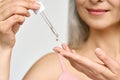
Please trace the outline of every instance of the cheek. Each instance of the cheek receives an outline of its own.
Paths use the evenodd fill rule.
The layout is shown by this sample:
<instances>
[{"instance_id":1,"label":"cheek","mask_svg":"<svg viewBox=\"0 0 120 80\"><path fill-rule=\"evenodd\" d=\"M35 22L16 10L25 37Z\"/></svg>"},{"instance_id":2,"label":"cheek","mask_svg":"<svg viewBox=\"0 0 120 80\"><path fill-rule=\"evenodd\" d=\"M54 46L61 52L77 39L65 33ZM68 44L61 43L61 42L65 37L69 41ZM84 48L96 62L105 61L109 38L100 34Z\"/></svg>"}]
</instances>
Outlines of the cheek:
<instances>
[{"instance_id":1,"label":"cheek","mask_svg":"<svg viewBox=\"0 0 120 80\"><path fill-rule=\"evenodd\" d=\"M78 13L82 14L80 13L83 12L85 5L84 7L85 3L85 0L76 0L76 6Z\"/></svg>"},{"instance_id":2,"label":"cheek","mask_svg":"<svg viewBox=\"0 0 120 80\"><path fill-rule=\"evenodd\" d=\"M111 0L108 2L112 4L110 5L114 8L112 8L113 12L113 18L117 20L119 20L120 23L120 0Z\"/></svg>"},{"instance_id":3,"label":"cheek","mask_svg":"<svg viewBox=\"0 0 120 80\"><path fill-rule=\"evenodd\" d=\"M120 9L120 0L109 0L109 4L110 4L115 7L119 7Z\"/></svg>"},{"instance_id":4,"label":"cheek","mask_svg":"<svg viewBox=\"0 0 120 80\"><path fill-rule=\"evenodd\" d=\"M75 0L76 5L79 6L83 5L84 4L86 0Z\"/></svg>"},{"instance_id":5,"label":"cheek","mask_svg":"<svg viewBox=\"0 0 120 80\"><path fill-rule=\"evenodd\" d=\"M109 3L111 5L112 9L115 9L120 13L120 0L110 0ZM119 15L120 15L120 14L119 14Z\"/></svg>"}]
</instances>

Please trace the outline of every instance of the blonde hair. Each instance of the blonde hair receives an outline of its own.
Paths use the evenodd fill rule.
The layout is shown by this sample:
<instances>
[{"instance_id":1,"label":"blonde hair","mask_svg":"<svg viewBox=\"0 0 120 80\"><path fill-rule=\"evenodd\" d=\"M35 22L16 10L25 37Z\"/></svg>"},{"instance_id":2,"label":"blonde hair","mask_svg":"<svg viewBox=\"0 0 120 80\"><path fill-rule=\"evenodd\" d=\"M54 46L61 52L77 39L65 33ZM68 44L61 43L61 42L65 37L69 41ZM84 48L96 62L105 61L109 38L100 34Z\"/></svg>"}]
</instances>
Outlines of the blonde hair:
<instances>
[{"instance_id":1,"label":"blonde hair","mask_svg":"<svg viewBox=\"0 0 120 80\"><path fill-rule=\"evenodd\" d=\"M70 48L74 48L75 49L80 48L82 44L86 41L89 35L89 30L88 26L84 23L84 20L83 22L78 14L75 3L75 0L69 0L69 7L68 11L69 9L68 14L68 44Z\"/></svg>"}]
</instances>

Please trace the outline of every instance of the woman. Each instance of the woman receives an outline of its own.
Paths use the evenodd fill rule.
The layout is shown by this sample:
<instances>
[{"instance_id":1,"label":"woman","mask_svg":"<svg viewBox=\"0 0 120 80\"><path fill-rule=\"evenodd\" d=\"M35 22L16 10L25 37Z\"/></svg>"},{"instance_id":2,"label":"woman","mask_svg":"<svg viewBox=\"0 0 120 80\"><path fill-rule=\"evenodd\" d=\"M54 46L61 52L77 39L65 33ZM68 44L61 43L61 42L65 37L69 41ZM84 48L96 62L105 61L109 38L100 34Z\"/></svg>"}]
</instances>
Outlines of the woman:
<instances>
[{"instance_id":1,"label":"woman","mask_svg":"<svg viewBox=\"0 0 120 80\"><path fill-rule=\"evenodd\" d=\"M67 58L75 69L78 71L79 71L86 75L87 76L81 75L79 74L81 80L91 80L89 79L96 80L120 80L120 15L120 0L80 0L76 0L74 1L70 1L76 3L76 9L75 14L79 16L75 17L77 16L69 17L72 18L77 18L77 21L71 21L71 19L70 20L71 25L69 26L73 28L70 28L69 37L69 48L68 46L64 44L62 47L63 48L57 47L55 47L54 50ZM73 49L75 50L70 50Z\"/></svg>"},{"instance_id":2,"label":"woman","mask_svg":"<svg viewBox=\"0 0 120 80\"><path fill-rule=\"evenodd\" d=\"M120 78L120 66L119 62L120 58L120 19L119 14L120 16L120 0L74 0L70 0L69 5L69 40L68 44L70 48L71 49L68 48L66 44L62 44L62 48L58 47L54 47L55 52L59 53L67 58L67 60L61 56L59 55L53 54L49 54L38 61L31 69L27 74L24 79L26 80L29 79L33 79L38 80L36 79L45 80L92 80L90 79L97 80L119 80ZM104 49L104 51L102 50L100 49ZM62 66L62 70L61 72L61 68ZM74 49L75 50L70 50L72 49Z\"/></svg>"},{"instance_id":3,"label":"woman","mask_svg":"<svg viewBox=\"0 0 120 80\"><path fill-rule=\"evenodd\" d=\"M69 2L69 38L68 47L66 44L62 44L62 48L60 47L55 47L54 50L55 52L48 54L44 56L35 63L28 72L23 79L24 80L120 80L120 34L120 16L119 18L120 12L120 0L71 0ZM1 46L5 49L0 50L2 53L0 56L4 57L0 63L4 64L8 66L6 68L2 68L2 66L0 69L4 70L9 68L9 60L13 45L15 44L11 43L12 47L8 47L9 45ZM7 42L10 41L9 36L3 35L3 37L7 38ZM8 73L8 69L7 71L4 75ZM0 42L4 44L6 43L4 42ZM4 31L5 30L0 30L0 31ZM58 53L60 54L55 54ZM3 60L6 59L8 60Z\"/></svg>"}]
</instances>

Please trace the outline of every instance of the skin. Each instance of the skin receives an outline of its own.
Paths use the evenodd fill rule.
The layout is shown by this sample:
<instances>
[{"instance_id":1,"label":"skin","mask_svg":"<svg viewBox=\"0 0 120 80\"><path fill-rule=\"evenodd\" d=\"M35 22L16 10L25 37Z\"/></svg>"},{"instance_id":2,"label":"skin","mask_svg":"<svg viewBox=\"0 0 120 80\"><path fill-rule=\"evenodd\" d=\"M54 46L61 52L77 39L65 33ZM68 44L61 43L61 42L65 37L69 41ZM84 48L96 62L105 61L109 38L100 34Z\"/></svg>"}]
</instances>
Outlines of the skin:
<instances>
[{"instance_id":1,"label":"skin","mask_svg":"<svg viewBox=\"0 0 120 80\"><path fill-rule=\"evenodd\" d=\"M82 19L89 25L90 29L90 36L88 40L83 46L84 47L79 50L72 50L65 44L62 45L62 48L58 47L55 47L54 50L64 56L70 61L71 65L79 71L83 73L88 77L91 79L96 80L120 80L120 61L119 63L120 57L120 21L120 17L117 16L120 14L120 1L118 0L99 0L97 3L97 0L76 0L77 8L78 12ZM87 12L85 8L91 8L93 7L97 8L101 7L102 9L106 9L111 10L105 14L101 15L94 15ZM102 50L103 49L105 50Z\"/></svg>"},{"instance_id":2,"label":"skin","mask_svg":"<svg viewBox=\"0 0 120 80\"><path fill-rule=\"evenodd\" d=\"M120 80L120 64L116 61L108 56L107 56L105 52L99 48L96 49L95 52L96 55L103 63L93 61L88 58L87 58L76 53L75 50L70 50L68 46L64 44L63 43L62 48L58 47L55 47L54 50L59 53L65 57L70 61L71 65L79 71L83 73L88 77L91 79L96 80Z\"/></svg>"},{"instance_id":3,"label":"skin","mask_svg":"<svg viewBox=\"0 0 120 80\"><path fill-rule=\"evenodd\" d=\"M44 56L35 63L28 72L23 79L24 80L58 80L59 77L62 71L60 65L57 54L55 53L59 53L65 57L63 60L65 65L69 72L71 72L77 76L80 80L92 80L90 79L97 80L120 80L120 44L120 35L119 37L120 31L120 17L118 17L120 13L120 1L118 0L76 0L77 9L81 18L89 25L90 29L90 35L87 41L84 43L82 48L73 50L69 48L66 44L62 44L62 47L56 47L52 50L56 51L54 53L50 53ZM15 35L19 28L22 23L24 22L25 18L29 16L29 14L28 10L31 9L37 9L39 8L38 4L34 5L33 4L35 0L4 0L0 5L2 8L0 11L0 40L0 80L9 80L9 75L10 59L13 47L15 43ZM110 9L110 10L111 11L106 14L97 16L94 16L88 13L85 9L86 7L89 8L95 7L100 7Z\"/></svg>"},{"instance_id":4,"label":"skin","mask_svg":"<svg viewBox=\"0 0 120 80\"><path fill-rule=\"evenodd\" d=\"M56 53L58 53L62 55L67 59L63 60L66 62L65 64L69 72L71 72L77 76L80 80L120 80L120 56L120 32L120 17L117 16L120 14L120 1L118 0L76 0L77 9L81 18L89 25L90 29L90 35L87 41L83 44L82 48L73 50L69 48L66 44L62 44L62 47L58 47L58 46L53 49ZM61 72L60 69L60 67L53 65L49 65L49 69L44 63L43 67L41 69L41 64L46 62L49 63L59 65L59 63L54 61L54 60L58 61L57 60L54 53L53 55L47 55L47 59L46 56L41 60L41 59L35 64L27 74L24 79L26 80L31 78L37 80L39 80L37 78L45 80L57 80ZM91 15L88 11L87 13L86 8L93 8L93 7L97 9L97 8L106 9L110 11L106 13L101 15ZM38 74L42 75L43 77L42 79ZM39 70L39 72L35 71L36 69ZM53 70L54 68L54 72L50 70L52 69ZM54 73L49 74L50 73L48 72L52 72ZM44 75L46 74L44 73L48 73L48 74ZM43 72L40 71L42 71L43 69ZM56 69L57 67L57 71ZM56 77L57 75L57 79Z\"/></svg>"},{"instance_id":5,"label":"skin","mask_svg":"<svg viewBox=\"0 0 120 80\"><path fill-rule=\"evenodd\" d=\"M10 63L10 59L12 51L12 49L15 43L15 35L18 30L20 26L21 25L22 25L25 20L25 17L29 17L30 15L28 11L28 10L33 9L37 9L41 6L37 4L35 4L35 0L4 0L0 2L0 8L1 6L0 13L0 80L9 80L9 75Z\"/></svg>"}]
</instances>

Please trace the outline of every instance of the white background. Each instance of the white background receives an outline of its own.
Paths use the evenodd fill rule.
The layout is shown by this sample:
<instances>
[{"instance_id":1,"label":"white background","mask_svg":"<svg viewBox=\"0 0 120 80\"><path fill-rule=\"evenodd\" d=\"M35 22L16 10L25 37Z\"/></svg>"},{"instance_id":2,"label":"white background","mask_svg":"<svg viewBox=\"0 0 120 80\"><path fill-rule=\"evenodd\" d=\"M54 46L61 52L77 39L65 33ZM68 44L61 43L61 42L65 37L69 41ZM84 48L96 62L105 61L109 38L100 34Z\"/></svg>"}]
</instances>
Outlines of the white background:
<instances>
[{"instance_id":1,"label":"white background","mask_svg":"<svg viewBox=\"0 0 120 80\"><path fill-rule=\"evenodd\" d=\"M16 39L17 41L13 50L12 54L11 63L10 80L22 80L22 79L25 74L34 63L40 58L44 55L52 51L53 47L57 45L59 45L63 42L67 42L67 22L68 0L41 0L43 3L46 9L45 12L53 25L54 25L57 32L59 33L60 37L60 41L58 42L56 42L55 37L48 26L40 15L36 15L32 12L34 11L30 11L31 15L28 19L27 17L26 20L22 26L21 26L19 31L16 36Z\"/></svg>"}]
</instances>

